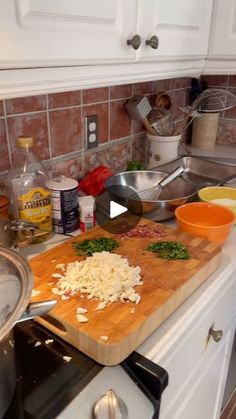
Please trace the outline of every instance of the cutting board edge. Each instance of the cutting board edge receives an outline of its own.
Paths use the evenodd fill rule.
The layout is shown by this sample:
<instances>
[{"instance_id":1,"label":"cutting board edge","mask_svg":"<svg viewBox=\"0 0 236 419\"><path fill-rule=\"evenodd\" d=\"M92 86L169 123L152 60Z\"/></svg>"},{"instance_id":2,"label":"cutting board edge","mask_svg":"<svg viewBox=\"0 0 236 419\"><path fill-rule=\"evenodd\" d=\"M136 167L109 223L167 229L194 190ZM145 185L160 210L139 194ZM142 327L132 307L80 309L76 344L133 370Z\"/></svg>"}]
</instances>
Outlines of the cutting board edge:
<instances>
[{"instance_id":1,"label":"cutting board edge","mask_svg":"<svg viewBox=\"0 0 236 419\"><path fill-rule=\"evenodd\" d=\"M186 282L171 295L162 306L157 308L141 325L128 335L121 341L113 343L97 341L90 336L86 335L86 346L78 346L78 339L71 337L68 333L58 330L55 331L55 326L52 324L39 317L34 319L48 329L53 332L85 354L93 359L100 364L106 366L113 366L119 364L135 350L158 327L198 288L201 284L207 280L212 273L214 273L219 266L222 253L221 248L219 248L215 255L211 260L205 277L201 278L202 271L206 270L206 265L203 265L201 269L191 279L191 288L190 285L190 280ZM87 349L90 340L94 348L93 353ZM67 331L67 326L61 318L59 321ZM127 350L127 343L129 339L132 342ZM83 339L83 333L80 329L80 334ZM119 354L115 354L116 349L118 349ZM160 317L162 313L162 319Z\"/></svg>"}]
</instances>

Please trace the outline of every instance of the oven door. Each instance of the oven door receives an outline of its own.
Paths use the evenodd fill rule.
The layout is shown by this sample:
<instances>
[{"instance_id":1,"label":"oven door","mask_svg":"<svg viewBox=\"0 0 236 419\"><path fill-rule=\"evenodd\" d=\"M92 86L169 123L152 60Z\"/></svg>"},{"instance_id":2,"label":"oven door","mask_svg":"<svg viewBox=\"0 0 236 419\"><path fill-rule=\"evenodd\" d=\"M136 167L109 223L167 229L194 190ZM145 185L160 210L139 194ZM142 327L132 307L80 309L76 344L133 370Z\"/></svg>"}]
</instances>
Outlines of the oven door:
<instances>
[{"instance_id":1,"label":"oven door","mask_svg":"<svg viewBox=\"0 0 236 419\"><path fill-rule=\"evenodd\" d=\"M57 417L57 419L74 419L78 418L89 419L93 416L95 419L114 418L158 419L162 392L166 387L168 383L168 375L165 370L137 352L133 352L128 358L119 365L112 367L104 367L96 376L64 410Z\"/></svg>"}]
</instances>

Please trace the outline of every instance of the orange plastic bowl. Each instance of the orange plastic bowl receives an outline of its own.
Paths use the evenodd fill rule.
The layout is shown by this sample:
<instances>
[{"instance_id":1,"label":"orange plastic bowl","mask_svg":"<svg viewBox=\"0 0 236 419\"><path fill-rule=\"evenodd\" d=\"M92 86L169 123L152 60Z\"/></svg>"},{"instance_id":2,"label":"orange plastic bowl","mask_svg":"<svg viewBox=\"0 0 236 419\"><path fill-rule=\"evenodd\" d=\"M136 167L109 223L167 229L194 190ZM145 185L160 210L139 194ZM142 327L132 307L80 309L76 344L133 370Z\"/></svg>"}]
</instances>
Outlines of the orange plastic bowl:
<instances>
[{"instance_id":1,"label":"orange plastic bowl","mask_svg":"<svg viewBox=\"0 0 236 419\"><path fill-rule=\"evenodd\" d=\"M177 228L182 231L187 232L196 236L199 236L211 241L221 244L225 242L230 232L235 219L235 214L227 208L217 204L202 202L192 202L180 206L175 210L175 214L177 223Z\"/></svg>"}]
</instances>

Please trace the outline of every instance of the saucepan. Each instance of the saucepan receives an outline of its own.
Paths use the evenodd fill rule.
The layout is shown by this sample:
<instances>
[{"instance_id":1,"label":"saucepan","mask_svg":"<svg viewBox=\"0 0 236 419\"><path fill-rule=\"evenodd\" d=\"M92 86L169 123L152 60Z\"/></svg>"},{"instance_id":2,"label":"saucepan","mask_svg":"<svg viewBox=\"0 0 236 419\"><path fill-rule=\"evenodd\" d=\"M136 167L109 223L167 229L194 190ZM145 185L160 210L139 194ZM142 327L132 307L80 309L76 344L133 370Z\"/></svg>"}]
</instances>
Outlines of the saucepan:
<instances>
[{"instance_id":1,"label":"saucepan","mask_svg":"<svg viewBox=\"0 0 236 419\"><path fill-rule=\"evenodd\" d=\"M123 172L113 175L107 179L105 186L112 199L122 205L127 207L131 213L139 215L146 214L149 216L153 215L153 218L157 221L164 221L175 217L175 209L179 206L194 199L197 195L197 186L182 177L178 177L162 190L159 196L159 199L155 201L144 200L139 198L139 192L151 187L161 181L168 174L162 171L142 170L137 171L129 171ZM137 196L134 200L134 192L135 192Z\"/></svg>"},{"instance_id":2,"label":"saucepan","mask_svg":"<svg viewBox=\"0 0 236 419\"><path fill-rule=\"evenodd\" d=\"M9 220L5 218L0 218L0 246L4 246L10 248L23 247L31 243L35 233L39 228L37 224L30 222L22 220Z\"/></svg>"},{"instance_id":3,"label":"saucepan","mask_svg":"<svg viewBox=\"0 0 236 419\"><path fill-rule=\"evenodd\" d=\"M16 379L16 374L13 330L16 323L30 319L47 313L56 304L55 300L44 301L37 303L29 303L31 296L33 284L33 277L31 269L26 260L15 251L4 247L0 245L0 418L3 418L9 406L15 391Z\"/></svg>"}]
</instances>

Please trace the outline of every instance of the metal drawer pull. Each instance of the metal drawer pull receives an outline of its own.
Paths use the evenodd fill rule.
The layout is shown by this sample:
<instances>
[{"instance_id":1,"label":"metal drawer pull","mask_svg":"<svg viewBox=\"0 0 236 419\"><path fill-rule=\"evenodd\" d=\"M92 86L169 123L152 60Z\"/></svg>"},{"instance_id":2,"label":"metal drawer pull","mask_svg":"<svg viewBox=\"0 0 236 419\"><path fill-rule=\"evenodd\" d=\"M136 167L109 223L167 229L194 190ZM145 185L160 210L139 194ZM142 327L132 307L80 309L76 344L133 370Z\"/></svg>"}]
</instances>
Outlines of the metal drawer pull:
<instances>
[{"instance_id":1,"label":"metal drawer pull","mask_svg":"<svg viewBox=\"0 0 236 419\"><path fill-rule=\"evenodd\" d=\"M209 338L212 337L212 338L216 343L220 341L221 340L223 335L223 331L221 330L215 330L211 327L209 331Z\"/></svg>"},{"instance_id":2,"label":"metal drawer pull","mask_svg":"<svg viewBox=\"0 0 236 419\"><path fill-rule=\"evenodd\" d=\"M158 48L159 44L159 40L157 36L155 35L153 35L150 39L146 40L146 45L149 45L151 48L156 49Z\"/></svg>"},{"instance_id":3,"label":"metal drawer pull","mask_svg":"<svg viewBox=\"0 0 236 419\"><path fill-rule=\"evenodd\" d=\"M135 35L130 39L127 40L127 45L129 45L133 47L134 50L135 48L135 50L139 48L141 44L141 37L137 34Z\"/></svg>"}]
</instances>

